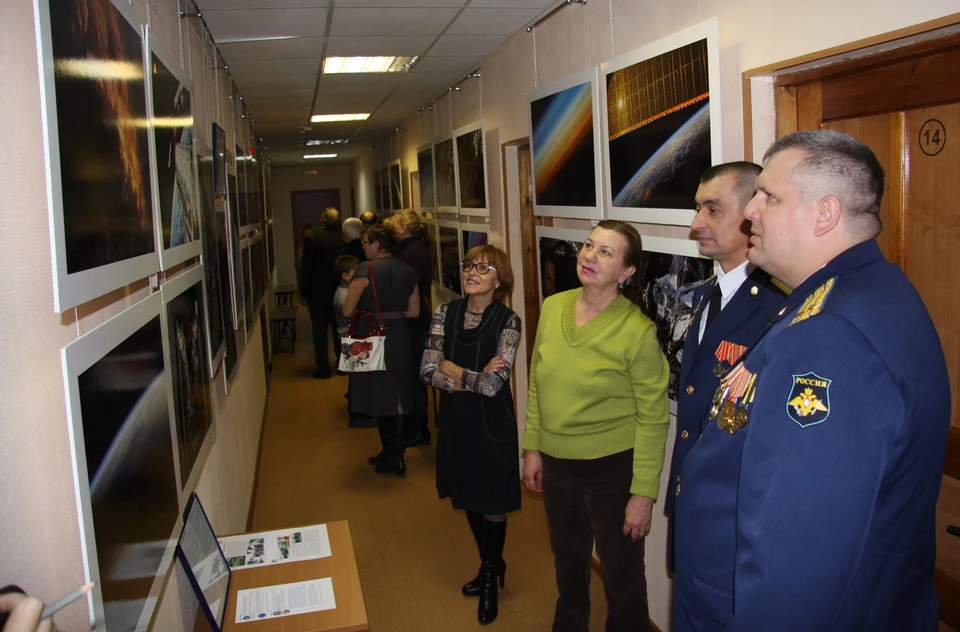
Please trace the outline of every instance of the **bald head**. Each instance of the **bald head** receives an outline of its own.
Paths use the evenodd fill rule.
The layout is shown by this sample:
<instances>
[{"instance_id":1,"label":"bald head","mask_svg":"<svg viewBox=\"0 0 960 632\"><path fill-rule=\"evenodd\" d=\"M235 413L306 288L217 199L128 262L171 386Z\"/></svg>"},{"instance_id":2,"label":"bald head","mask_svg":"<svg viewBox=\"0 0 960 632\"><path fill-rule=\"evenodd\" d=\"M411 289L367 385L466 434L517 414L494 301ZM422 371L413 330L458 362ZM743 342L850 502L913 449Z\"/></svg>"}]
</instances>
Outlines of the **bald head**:
<instances>
[{"instance_id":1,"label":"bald head","mask_svg":"<svg viewBox=\"0 0 960 632\"><path fill-rule=\"evenodd\" d=\"M338 227L340 215L338 210L333 207L327 207L321 215L321 223L324 228L329 229L335 229Z\"/></svg>"},{"instance_id":2,"label":"bald head","mask_svg":"<svg viewBox=\"0 0 960 632\"><path fill-rule=\"evenodd\" d=\"M376 214L372 211L369 210L364 212L360 215L360 220L364 226L372 226L378 223Z\"/></svg>"}]
</instances>

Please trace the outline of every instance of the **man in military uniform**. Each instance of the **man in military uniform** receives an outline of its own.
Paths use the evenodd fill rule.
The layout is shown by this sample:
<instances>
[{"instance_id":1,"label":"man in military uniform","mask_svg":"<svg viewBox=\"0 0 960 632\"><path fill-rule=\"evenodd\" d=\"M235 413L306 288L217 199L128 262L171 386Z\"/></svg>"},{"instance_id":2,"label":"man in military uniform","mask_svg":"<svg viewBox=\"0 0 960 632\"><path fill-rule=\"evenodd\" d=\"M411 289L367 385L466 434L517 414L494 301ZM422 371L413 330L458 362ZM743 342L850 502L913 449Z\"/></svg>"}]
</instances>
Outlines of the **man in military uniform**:
<instances>
[{"instance_id":1,"label":"man in military uniform","mask_svg":"<svg viewBox=\"0 0 960 632\"><path fill-rule=\"evenodd\" d=\"M754 347L720 381L701 440L685 459L676 499L678 523L677 565L693 568L693 590L676 590L674 629L743 631L878 630L936 631L939 606L932 582L935 557L935 514L949 426L951 392L939 337L919 296L897 266L886 262L875 240L880 231L879 208L883 190L883 171L872 151L852 136L828 130L798 132L778 140L767 152L756 195L743 213L751 222L750 261L795 288L781 312ZM710 528L699 541L685 540L680 550L680 529L692 519L710 522ZM729 494L729 482L736 476L736 495ZM725 456L740 451L739 460Z\"/></svg>"},{"instance_id":2,"label":"man in military uniform","mask_svg":"<svg viewBox=\"0 0 960 632\"><path fill-rule=\"evenodd\" d=\"M686 334L681 365L676 437L671 464L671 488L678 483L683 461L691 448L698 440L720 378L760 336L768 320L783 304L785 293L769 275L748 262L749 222L743 218L743 209L755 193L755 181L762 168L749 162L734 162L714 166L703 173L695 198L697 213L690 228L697 240L700 254L714 260L717 265L716 276L696 290L693 298L694 316ZM675 571L674 560L675 533L674 496L667 494L665 510L669 517L668 544L668 566Z\"/></svg>"}]
</instances>

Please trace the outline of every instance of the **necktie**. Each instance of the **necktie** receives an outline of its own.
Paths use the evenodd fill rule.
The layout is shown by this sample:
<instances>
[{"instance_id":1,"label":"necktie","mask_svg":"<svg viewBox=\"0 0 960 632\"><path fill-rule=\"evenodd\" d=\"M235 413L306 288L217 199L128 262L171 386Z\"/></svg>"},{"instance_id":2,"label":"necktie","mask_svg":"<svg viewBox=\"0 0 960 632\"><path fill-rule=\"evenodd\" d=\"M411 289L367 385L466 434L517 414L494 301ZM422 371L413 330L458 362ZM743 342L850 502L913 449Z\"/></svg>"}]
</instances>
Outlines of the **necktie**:
<instances>
[{"instance_id":1,"label":"necktie","mask_svg":"<svg viewBox=\"0 0 960 632\"><path fill-rule=\"evenodd\" d=\"M722 292L718 281L714 286L710 296L706 318L706 323L705 328L708 328L721 310Z\"/></svg>"}]
</instances>

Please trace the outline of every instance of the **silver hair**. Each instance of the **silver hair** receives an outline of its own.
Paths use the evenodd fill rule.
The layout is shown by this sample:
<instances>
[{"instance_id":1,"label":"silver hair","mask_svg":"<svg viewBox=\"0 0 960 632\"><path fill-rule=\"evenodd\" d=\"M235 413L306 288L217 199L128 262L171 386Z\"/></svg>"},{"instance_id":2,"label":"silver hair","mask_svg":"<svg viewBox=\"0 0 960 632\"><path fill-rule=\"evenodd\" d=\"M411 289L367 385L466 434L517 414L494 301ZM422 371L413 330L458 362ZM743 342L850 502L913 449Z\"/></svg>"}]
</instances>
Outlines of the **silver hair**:
<instances>
[{"instance_id":1,"label":"silver hair","mask_svg":"<svg viewBox=\"0 0 960 632\"><path fill-rule=\"evenodd\" d=\"M353 217L351 217L344 220L342 224L342 230L345 241L351 241L360 238L364 227L360 219Z\"/></svg>"}]
</instances>

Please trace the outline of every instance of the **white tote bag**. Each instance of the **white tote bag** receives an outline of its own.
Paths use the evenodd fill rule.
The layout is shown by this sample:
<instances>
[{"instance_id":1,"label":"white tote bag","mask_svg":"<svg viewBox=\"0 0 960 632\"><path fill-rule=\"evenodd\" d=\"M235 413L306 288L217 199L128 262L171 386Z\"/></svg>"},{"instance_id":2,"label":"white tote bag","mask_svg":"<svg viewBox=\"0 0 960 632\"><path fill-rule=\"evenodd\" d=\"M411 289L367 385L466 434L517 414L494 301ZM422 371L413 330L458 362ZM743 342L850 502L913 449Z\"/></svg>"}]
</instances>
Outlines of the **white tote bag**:
<instances>
[{"instance_id":1,"label":"white tote bag","mask_svg":"<svg viewBox=\"0 0 960 632\"><path fill-rule=\"evenodd\" d=\"M346 337L341 338L341 353L338 366L341 371L348 372L364 372L385 371L385 345L386 329L382 321L375 281L373 265L368 261L369 278L377 313L375 322L373 314L362 310L357 310L351 321ZM369 333L361 337L355 334L356 322L361 318L365 318L368 325L367 329Z\"/></svg>"}]
</instances>

